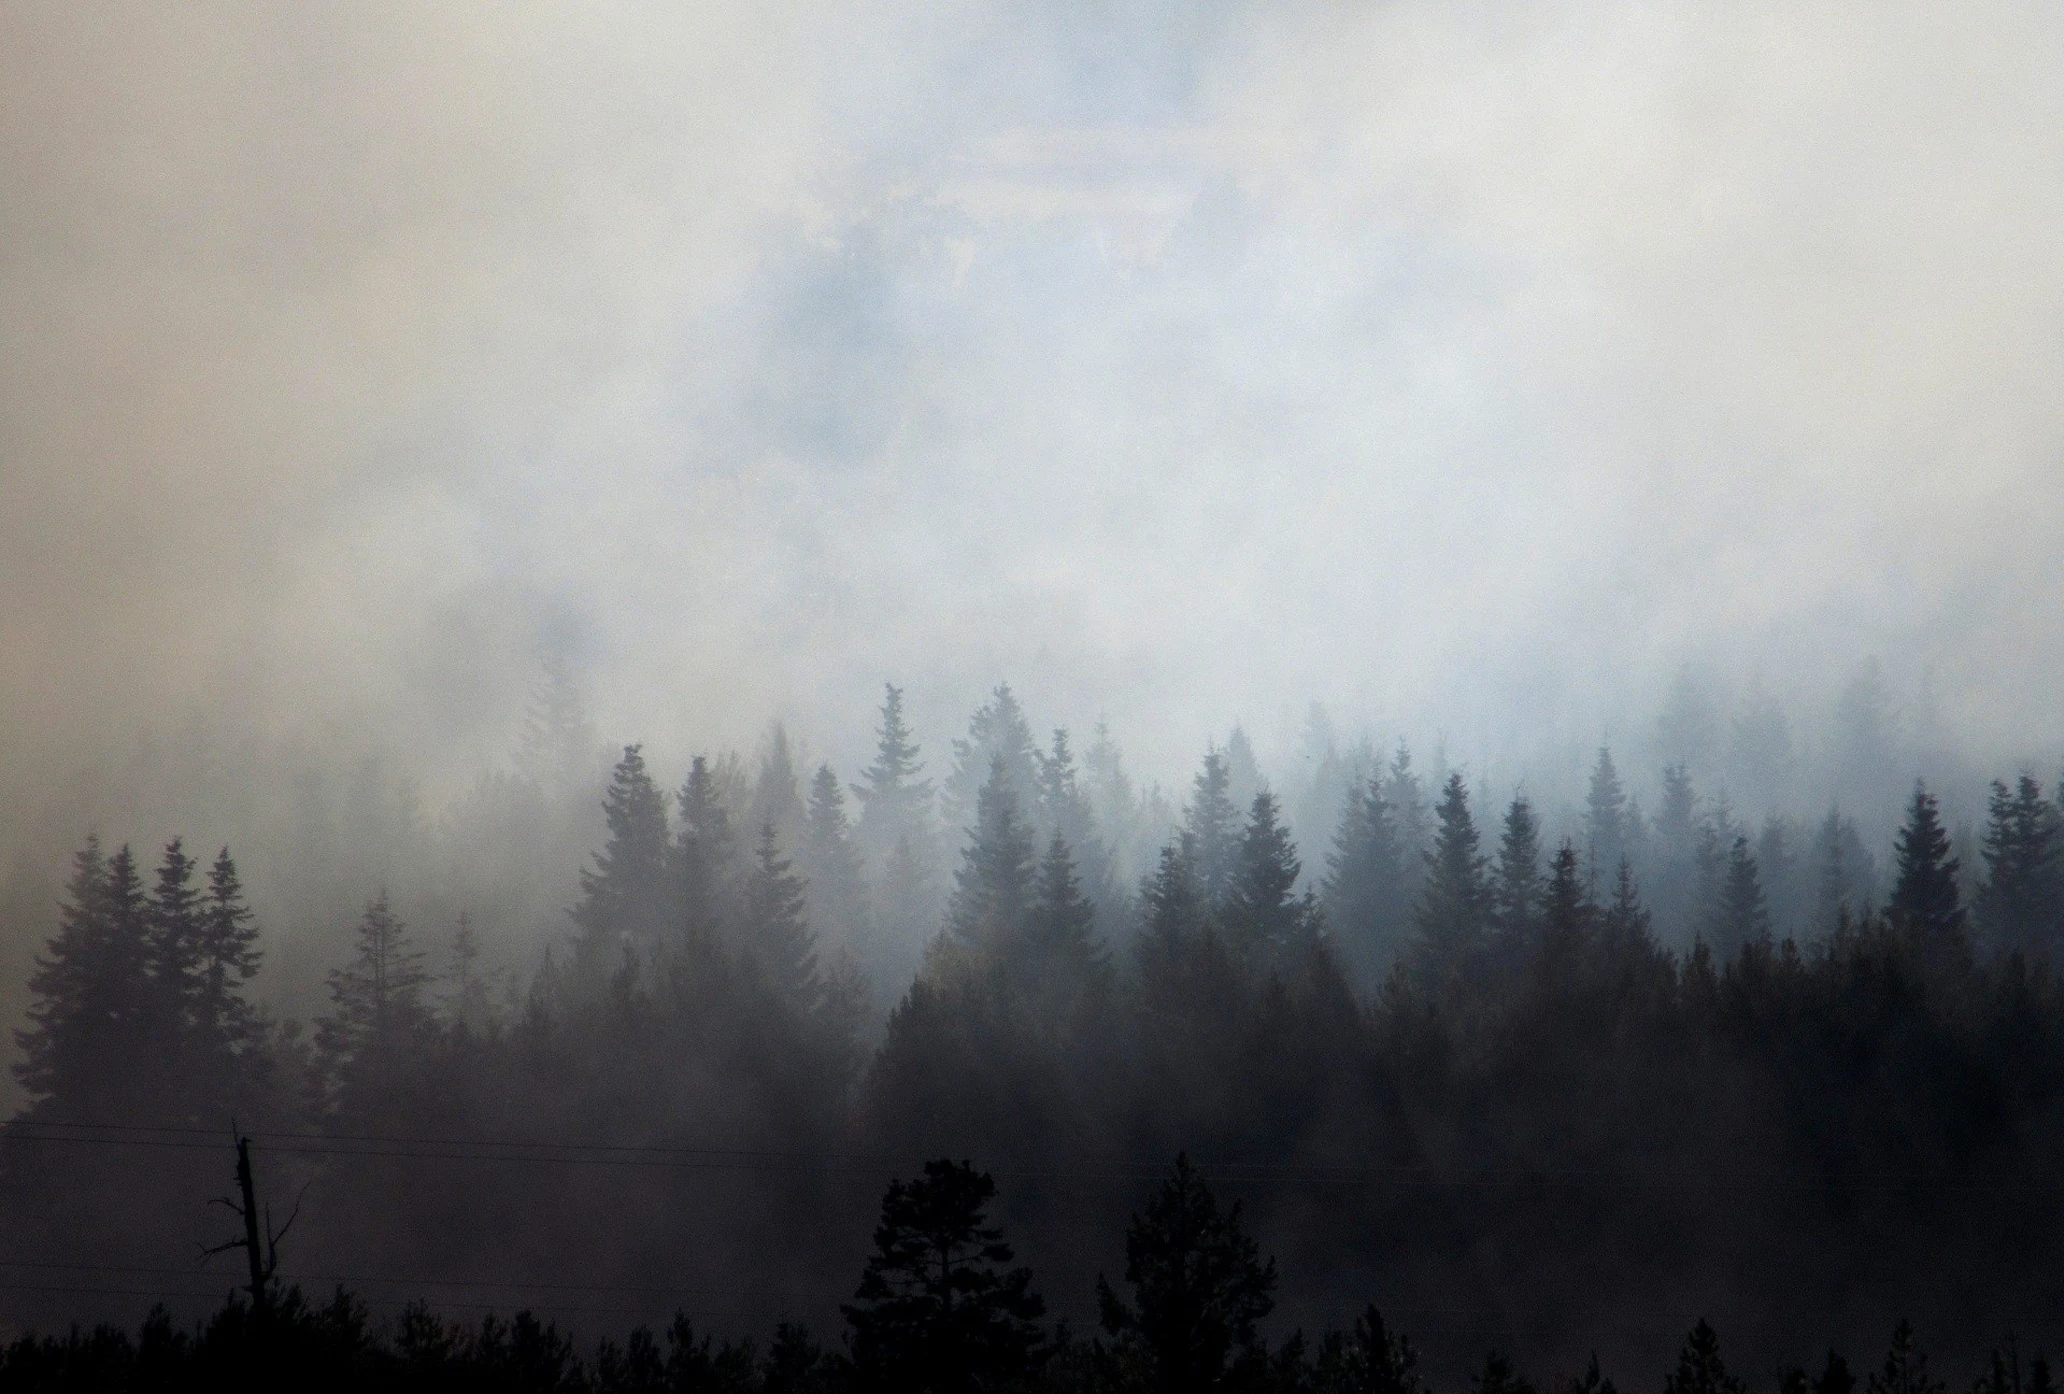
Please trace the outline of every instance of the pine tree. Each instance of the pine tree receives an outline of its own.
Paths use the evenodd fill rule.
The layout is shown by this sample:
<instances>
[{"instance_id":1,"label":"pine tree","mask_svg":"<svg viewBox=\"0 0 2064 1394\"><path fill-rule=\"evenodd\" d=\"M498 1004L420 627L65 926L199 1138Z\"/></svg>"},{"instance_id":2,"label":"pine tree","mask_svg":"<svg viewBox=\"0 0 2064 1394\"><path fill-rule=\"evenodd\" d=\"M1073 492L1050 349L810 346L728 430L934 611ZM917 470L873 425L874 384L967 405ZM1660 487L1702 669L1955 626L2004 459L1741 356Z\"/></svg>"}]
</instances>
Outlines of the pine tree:
<instances>
[{"instance_id":1,"label":"pine tree","mask_svg":"<svg viewBox=\"0 0 2064 1394\"><path fill-rule=\"evenodd\" d=\"M455 922L450 951L451 969L447 977L450 987L444 998L446 1014L452 1024L474 1032L482 1031L493 1017L486 982L479 969L480 944L469 914L462 912Z\"/></svg>"},{"instance_id":2,"label":"pine tree","mask_svg":"<svg viewBox=\"0 0 2064 1394\"><path fill-rule=\"evenodd\" d=\"M1479 963L1491 899L1485 877L1487 859L1479 852L1480 840L1470 812L1465 782L1459 772L1449 776L1436 812L1437 826L1433 846L1424 854L1425 873L1416 914L1415 971L1423 984L1441 987L1450 986Z\"/></svg>"},{"instance_id":3,"label":"pine tree","mask_svg":"<svg viewBox=\"0 0 2064 1394\"><path fill-rule=\"evenodd\" d=\"M1087 894L1093 904L1109 906L1114 898L1112 857L1090 804L1081 789L1066 729L1056 728L1049 753L1034 752L1038 765L1040 827L1046 835L1060 835L1071 849Z\"/></svg>"},{"instance_id":4,"label":"pine tree","mask_svg":"<svg viewBox=\"0 0 2064 1394\"><path fill-rule=\"evenodd\" d=\"M1717 1334L1705 1320L1701 1319L1686 1338L1675 1369L1665 1379L1664 1394L1742 1394L1744 1382L1729 1373L1721 1356Z\"/></svg>"},{"instance_id":5,"label":"pine tree","mask_svg":"<svg viewBox=\"0 0 2064 1394\"><path fill-rule=\"evenodd\" d=\"M1896 1326L1882 1367L1868 1375L1867 1394L1944 1394L1944 1384L1930 1375L1926 1355L1918 1346L1914 1329L1910 1321L1902 1319Z\"/></svg>"},{"instance_id":6,"label":"pine tree","mask_svg":"<svg viewBox=\"0 0 2064 1394\"><path fill-rule=\"evenodd\" d=\"M806 885L793 871L790 860L780 855L775 825L771 822L762 822L745 891L740 939L745 953L757 964L777 997L795 1012L812 1013L824 999L824 984L819 971L815 940L806 917Z\"/></svg>"},{"instance_id":7,"label":"pine tree","mask_svg":"<svg viewBox=\"0 0 2064 1394\"><path fill-rule=\"evenodd\" d=\"M542 654L540 674L526 709L518 754L520 773L546 789L571 789L591 777L596 743L594 727L588 718L579 683L566 656L555 647Z\"/></svg>"},{"instance_id":8,"label":"pine tree","mask_svg":"<svg viewBox=\"0 0 2064 1394\"><path fill-rule=\"evenodd\" d=\"M602 805L608 834L604 849L593 856L594 867L580 871L581 903L570 912L579 932L578 952L584 969L592 975L607 971L625 943L649 943L657 939L667 918L669 849L665 798L648 773L639 745L626 746Z\"/></svg>"},{"instance_id":9,"label":"pine tree","mask_svg":"<svg viewBox=\"0 0 2064 1394\"><path fill-rule=\"evenodd\" d=\"M1770 938L1770 921L1756 860L1745 835L1737 835L1730 846L1718 894L1711 906L1701 933L1723 959L1732 957L1747 945L1767 945Z\"/></svg>"},{"instance_id":10,"label":"pine tree","mask_svg":"<svg viewBox=\"0 0 2064 1394\"><path fill-rule=\"evenodd\" d=\"M1083 1006L1100 997L1108 962L1095 935L1095 910L1081 889L1070 849L1057 831L1039 865L1020 969L1023 985L1035 999L1037 1020L1056 1027L1072 1019Z\"/></svg>"},{"instance_id":11,"label":"pine tree","mask_svg":"<svg viewBox=\"0 0 2064 1394\"><path fill-rule=\"evenodd\" d=\"M1566 840L1551 859L1549 876L1540 893L1539 910L1541 948L1544 959L1564 967L1573 962L1587 940L1595 912L1588 890L1588 880L1573 844Z\"/></svg>"},{"instance_id":12,"label":"pine tree","mask_svg":"<svg viewBox=\"0 0 2064 1394\"><path fill-rule=\"evenodd\" d=\"M1631 820L1628 800L1607 747L1600 746L1587 794L1585 828L1592 865L1598 867L1616 866L1621 857L1630 853Z\"/></svg>"},{"instance_id":13,"label":"pine tree","mask_svg":"<svg viewBox=\"0 0 2064 1394\"><path fill-rule=\"evenodd\" d=\"M856 952L866 945L868 910L862 861L846 813L843 786L828 764L823 764L812 779L799 862L808 885L810 922L824 930L834 942Z\"/></svg>"},{"instance_id":14,"label":"pine tree","mask_svg":"<svg viewBox=\"0 0 2064 1394\"><path fill-rule=\"evenodd\" d=\"M192 1030L199 1053L222 1082L247 1085L260 1043L260 1024L255 1010L245 993L246 986L256 975L261 961L254 915L246 902L236 866L225 845L210 867L206 892L199 908L199 939L196 956L197 971L192 1002Z\"/></svg>"},{"instance_id":15,"label":"pine tree","mask_svg":"<svg viewBox=\"0 0 2064 1394\"><path fill-rule=\"evenodd\" d=\"M1843 913L1855 915L1870 909L1871 889L1876 870L1853 822L1842 815L1838 807L1831 807L1815 836L1813 854L1815 869L1815 928L1822 934L1830 933Z\"/></svg>"},{"instance_id":16,"label":"pine tree","mask_svg":"<svg viewBox=\"0 0 2064 1394\"><path fill-rule=\"evenodd\" d=\"M992 952L1009 944L1021 933L1033 897L1033 846L1029 829L1021 821L1008 767L1000 754L992 760L990 777L978 795L976 825L969 830L970 840L962 855L962 865L956 872L948 924L953 935L962 945Z\"/></svg>"},{"instance_id":17,"label":"pine tree","mask_svg":"<svg viewBox=\"0 0 2064 1394\"><path fill-rule=\"evenodd\" d=\"M884 1198L874 1244L853 1303L841 1306L850 1328L853 1369L859 1389L892 1393L966 1394L1024 1374L1042 1352L1044 1302L1031 1290L1031 1270L1012 1266L1014 1253L986 1212L996 1192L992 1178L965 1162L928 1161L920 1180L892 1182Z\"/></svg>"},{"instance_id":18,"label":"pine tree","mask_svg":"<svg viewBox=\"0 0 2064 1394\"><path fill-rule=\"evenodd\" d=\"M1222 920L1234 951L1258 963L1280 964L1297 960L1317 929L1316 899L1296 896L1295 887L1302 868L1287 826L1281 822L1275 797L1265 786L1253 797L1247 822L1240 837L1233 874L1224 893Z\"/></svg>"},{"instance_id":19,"label":"pine tree","mask_svg":"<svg viewBox=\"0 0 2064 1394\"><path fill-rule=\"evenodd\" d=\"M1983 852L1988 876L1975 901L1979 923L1994 943L2007 948L2047 951L2055 942L2064 921L2064 847L2060 847L2059 814L2031 775L2021 774L2012 793L1999 781L1992 782Z\"/></svg>"},{"instance_id":20,"label":"pine tree","mask_svg":"<svg viewBox=\"0 0 2064 1394\"><path fill-rule=\"evenodd\" d=\"M32 996L27 1027L15 1033L22 1057L13 1067L31 1099L28 1117L89 1118L122 1110L135 1087L131 1067L148 1049L145 1027L150 990L148 930L142 893L127 846L104 858L98 838L90 835L75 857L56 932L41 955L28 985Z\"/></svg>"},{"instance_id":21,"label":"pine tree","mask_svg":"<svg viewBox=\"0 0 2064 1394\"><path fill-rule=\"evenodd\" d=\"M1031 818L1039 805L1036 751L1029 720L1007 682L994 689L989 700L971 716L967 738L953 740L954 765L942 790L949 816L957 823L965 824L973 813L978 819L980 790L993 777L995 764L1002 762L1007 787L1015 800L1020 817Z\"/></svg>"},{"instance_id":22,"label":"pine tree","mask_svg":"<svg viewBox=\"0 0 2064 1394\"><path fill-rule=\"evenodd\" d=\"M792 743L783 724L776 720L769 727L761 748L758 773L748 811L749 827L757 828L771 822L784 845L795 845L805 817L804 803L798 791L799 780Z\"/></svg>"},{"instance_id":23,"label":"pine tree","mask_svg":"<svg viewBox=\"0 0 2064 1394\"><path fill-rule=\"evenodd\" d=\"M1487 1353L1484 1366L1471 1380L1472 1394L1536 1394L1533 1385L1516 1371L1507 1357L1494 1349Z\"/></svg>"},{"instance_id":24,"label":"pine tree","mask_svg":"<svg viewBox=\"0 0 2064 1394\"><path fill-rule=\"evenodd\" d=\"M1951 852L1949 838L1941 824L1935 800L1917 780L1905 822L1895 839L1896 881L1888 909L1894 921L1916 940L1930 956L1960 957L1965 948L1964 915L1958 883L1959 861Z\"/></svg>"},{"instance_id":25,"label":"pine tree","mask_svg":"<svg viewBox=\"0 0 2064 1394\"><path fill-rule=\"evenodd\" d=\"M879 862L887 858L900 840L909 840L912 848L921 853L931 813L934 790L931 781L921 778L923 768L919 750L904 719L903 690L886 683L875 759L863 772L863 782L851 786L862 807L855 833L864 851Z\"/></svg>"},{"instance_id":26,"label":"pine tree","mask_svg":"<svg viewBox=\"0 0 2064 1394\"><path fill-rule=\"evenodd\" d=\"M690 944L710 944L727 934L735 917L736 840L714 771L705 756L695 756L677 799L682 826L671 857L674 892L678 899L677 919Z\"/></svg>"},{"instance_id":27,"label":"pine tree","mask_svg":"<svg viewBox=\"0 0 2064 1394\"><path fill-rule=\"evenodd\" d=\"M1200 772L1194 777L1191 800L1184 810L1184 828L1194 843L1193 866L1206 904L1215 908L1221 903L1231 882L1237 862L1238 836L1238 814L1229 794L1230 776L1224 755L1214 747L1208 747Z\"/></svg>"},{"instance_id":28,"label":"pine tree","mask_svg":"<svg viewBox=\"0 0 2064 1394\"><path fill-rule=\"evenodd\" d=\"M1504 822L1492 891L1493 922L1512 956L1524 951L1530 937L1535 907L1541 893L1538 826L1529 800L1517 796L1509 806Z\"/></svg>"},{"instance_id":29,"label":"pine tree","mask_svg":"<svg viewBox=\"0 0 2064 1394\"><path fill-rule=\"evenodd\" d=\"M1315 1386L1326 1394L1424 1394L1425 1385L1417 1370L1418 1355L1408 1337L1391 1333L1380 1311L1372 1303L1357 1317L1350 1331L1328 1336L1317 1364ZM1609 1387L1602 1391L1586 1390L1583 1394L1613 1394Z\"/></svg>"},{"instance_id":30,"label":"pine tree","mask_svg":"<svg viewBox=\"0 0 2064 1394\"><path fill-rule=\"evenodd\" d=\"M1176 1394L1215 1388L1232 1368L1254 1368L1266 1356L1256 1328L1274 1307L1275 1261L1262 1262L1256 1242L1245 1233L1238 1202L1223 1210L1184 1154L1143 1211L1134 1215L1126 1236L1126 1280L1133 1292L1128 1304L1099 1276L1098 1295L1102 1327L1115 1342L1117 1363L1153 1390Z\"/></svg>"},{"instance_id":31,"label":"pine tree","mask_svg":"<svg viewBox=\"0 0 2064 1394\"><path fill-rule=\"evenodd\" d=\"M1652 916L1641 900L1631 864L1623 858L1617 869L1613 895L1606 908L1601 922L1604 940L1610 953L1623 962L1631 953L1653 950Z\"/></svg>"},{"instance_id":32,"label":"pine tree","mask_svg":"<svg viewBox=\"0 0 2064 1394\"><path fill-rule=\"evenodd\" d=\"M427 1038L433 1023L422 997L429 979L421 951L414 947L405 924L394 913L384 890L368 904L356 932L352 962L327 975L332 1011L318 1021L315 1039L332 1075L348 1089L361 1080L380 1090L390 1084L411 1053Z\"/></svg>"},{"instance_id":33,"label":"pine tree","mask_svg":"<svg viewBox=\"0 0 2064 1394\"><path fill-rule=\"evenodd\" d=\"M1349 966L1364 985L1374 985L1395 961L1409 920L1410 904L1403 852L1379 775L1372 775L1365 785L1350 790L1327 861L1327 875L1319 895L1329 929Z\"/></svg>"},{"instance_id":34,"label":"pine tree","mask_svg":"<svg viewBox=\"0 0 2064 1394\"><path fill-rule=\"evenodd\" d=\"M1412 757L1407 745L1400 740L1384 778L1383 793L1392 815L1401 851L1401 862L1408 894L1417 896L1426 869L1423 856L1428 840L1424 791L1418 776L1412 771Z\"/></svg>"},{"instance_id":35,"label":"pine tree","mask_svg":"<svg viewBox=\"0 0 2064 1394\"><path fill-rule=\"evenodd\" d=\"M184 852L182 839L175 837L165 848L147 908L148 929L149 1027L160 1061L185 1063L192 1029L198 1024L196 1011L201 972L202 893L195 883L196 862Z\"/></svg>"},{"instance_id":36,"label":"pine tree","mask_svg":"<svg viewBox=\"0 0 2064 1394\"><path fill-rule=\"evenodd\" d=\"M1143 880L1140 893L1141 927L1135 946L1135 959L1144 996L1150 1008L1164 1012L1182 1012L1190 1005L1193 994L1192 973L1201 939L1208 930L1207 910L1194 870L1194 835L1184 831L1162 848L1155 871Z\"/></svg>"}]
</instances>

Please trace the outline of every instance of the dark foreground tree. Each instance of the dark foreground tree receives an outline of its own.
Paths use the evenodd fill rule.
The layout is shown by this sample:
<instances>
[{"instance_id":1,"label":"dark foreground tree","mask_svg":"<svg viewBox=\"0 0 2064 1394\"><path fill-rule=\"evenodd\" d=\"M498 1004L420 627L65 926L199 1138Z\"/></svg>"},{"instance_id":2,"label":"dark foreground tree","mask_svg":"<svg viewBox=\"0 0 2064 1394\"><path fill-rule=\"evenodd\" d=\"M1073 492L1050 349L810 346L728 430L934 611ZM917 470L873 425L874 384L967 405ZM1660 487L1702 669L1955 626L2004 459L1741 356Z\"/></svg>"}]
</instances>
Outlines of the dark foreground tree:
<instances>
[{"instance_id":1,"label":"dark foreground tree","mask_svg":"<svg viewBox=\"0 0 2064 1394\"><path fill-rule=\"evenodd\" d=\"M1708 1322L1702 1318L1687 1336L1675 1368L1665 1379L1664 1394L1742 1394L1744 1382L1729 1373L1721 1356L1717 1334Z\"/></svg>"},{"instance_id":2,"label":"dark foreground tree","mask_svg":"<svg viewBox=\"0 0 2064 1394\"><path fill-rule=\"evenodd\" d=\"M1134 1291L1131 1304L1122 1301L1101 1276L1097 1287L1103 1328L1114 1340L1108 1363L1119 1386L1177 1394L1221 1388L1265 1365L1267 1354L1257 1335L1257 1325L1274 1306L1275 1260L1261 1261L1255 1241L1243 1232L1238 1202L1223 1211L1202 1178L1181 1154L1171 1175L1128 1228L1126 1281Z\"/></svg>"},{"instance_id":3,"label":"dark foreground tree","mask_svg":"<svg viewBox=\"0 0 2064 1394\"><path fill-rule=\"evenodd\" d=\"M967 1162L929 1161L920 1180L892 1182L884 1198L874 1246L853 1303L841 1307L849 1325L855 1380L862 1389L909 1394L948 1394L992 1388L1032 1366L1042 1351L1044 1302L1030 1290L1031 1270L1010 1266L1015 1254L985 1213L996 1191L992 1178Z\"/></svg>"}]
</instances>

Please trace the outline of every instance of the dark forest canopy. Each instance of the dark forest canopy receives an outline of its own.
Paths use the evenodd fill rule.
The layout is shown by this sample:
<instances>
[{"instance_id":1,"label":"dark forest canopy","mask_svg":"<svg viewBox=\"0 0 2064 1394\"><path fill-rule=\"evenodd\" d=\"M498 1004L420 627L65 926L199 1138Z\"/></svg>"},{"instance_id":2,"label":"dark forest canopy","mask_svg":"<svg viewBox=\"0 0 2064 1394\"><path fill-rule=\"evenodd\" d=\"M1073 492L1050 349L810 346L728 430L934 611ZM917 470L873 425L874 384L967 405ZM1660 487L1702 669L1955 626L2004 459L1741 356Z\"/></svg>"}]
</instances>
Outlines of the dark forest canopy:
<instances>
[{"instance_id":1,"label":"dark forest canopy","mask_svg":"<svg viewBox=\"0 0 2064 1394\"><path fill-rule=\"evenodd\" d=\"M1276 1353L1295 1327L1390 1351L1372 1301L1420 1342L1430 1376L1512 1391L1511 1368L1482 1364L1487 1344L1544 1377L1603 1353L1616 1369L1660 1375L1692 1321L1710 1317L1749 1376L1872 1344L1908 1315L1947 1358L1974 1363L2012 1330L2039 1346L2064 1295L2064 1226L2053 1203L2064 1133L2064 999L2051 972L2064 936L2064 839L2055 795L2030 774L1995 785L1977 858L1966 865L1927 788L1911 786L1880 890L1855 824L1833 809L1806 835L1777 820L1752 829L1672 767L1650 817L1601 750L1577 825L1557 828L1523 795L1485 809L1460 771L1428 787L1403 749L1338 778L1331 836L1304 849L1244 742L1210 749L1163 839L1100 737L1079 764L1066 731L1039 740L1009 688L998 688L935 777L889 689L876 756L854 781L771 748L756 782L722 759L696 758L671 792L632 745L602 791L603 827L560 941L509 995L488 990L472 925L430 944L384 894L367 903L312 1022L270 1015L250 995L264 946L227 848L204 867L175 839L152 867L88 838L37 966L16 1071L30 1099L5 1134L4 1305L16 1322L53 1330L166 1297L190 1319L216 1286L192 1269L198 1245L219 1241L229 1121L255 1137L266 1193L305 1201L282 1273L315 1291L343 1282L388 1322L408 1298L490 1305L618 1332L681 1307L718 1332L853 1328L854 1285L885 1186L937 1157L970 1158L994 1180L978 1198L1038 1284L994 1339L1073 1351L1050 1324L1152 1343L1147 1288L1125 1295L1141 1224L1204 1223L1207 1181L1275 1259L1266 1306L1231 1310L1228 1340ZM1692 1368L1686 1390L1732 1387Z\"/></svg>"}]
</instances>

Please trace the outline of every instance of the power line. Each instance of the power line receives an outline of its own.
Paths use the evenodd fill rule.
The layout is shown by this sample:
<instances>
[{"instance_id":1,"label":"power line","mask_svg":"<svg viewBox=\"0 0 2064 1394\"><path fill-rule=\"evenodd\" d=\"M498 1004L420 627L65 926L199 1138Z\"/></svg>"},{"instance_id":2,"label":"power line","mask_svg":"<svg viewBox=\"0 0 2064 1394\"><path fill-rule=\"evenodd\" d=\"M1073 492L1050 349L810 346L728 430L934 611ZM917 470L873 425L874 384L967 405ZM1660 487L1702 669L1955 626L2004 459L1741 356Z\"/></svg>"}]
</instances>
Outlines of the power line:
<instances>
[{"instance_id":1,"label":"power line","mask_svg":"<svg viewBox=\"0 0 2064 1394\"><path fill-rule=\"evenodd\" d=\"M1766 1186L1792 1190L1966 1190L2046 1194L2064 1190L2064 1180L1931 1176L1828 1176L1803 1178L1777 1171L1724 1170L1692 1173L1658 1168L1473 1169L1445 1174L1431 1165L1351 1166L1207 1160L1198 1169L1223 1182L1288 1181L1322 1185L1476 1189L1544 1187L1644 1189L1729 1190ZM281 1155L431 1161L474 1161L695 1171L804 1169L831 1174L874 1175L883 1165L920 1166L916 1156L860 1152L811 1151L498 1139L474 1140L413 1135L279 1132L248 1135L271 1152ZM213 1130L179 1126L66 1123L19 1120L0 1125L0 1140L199 1151L216 1151L225 1144L200 1140L221 1135ZM1151 1180L1166 1175L1166 1162L1116 1158L1084 1165L995 1169L992 1176L1023 1180Z\"/></svg>"}]
</instances>

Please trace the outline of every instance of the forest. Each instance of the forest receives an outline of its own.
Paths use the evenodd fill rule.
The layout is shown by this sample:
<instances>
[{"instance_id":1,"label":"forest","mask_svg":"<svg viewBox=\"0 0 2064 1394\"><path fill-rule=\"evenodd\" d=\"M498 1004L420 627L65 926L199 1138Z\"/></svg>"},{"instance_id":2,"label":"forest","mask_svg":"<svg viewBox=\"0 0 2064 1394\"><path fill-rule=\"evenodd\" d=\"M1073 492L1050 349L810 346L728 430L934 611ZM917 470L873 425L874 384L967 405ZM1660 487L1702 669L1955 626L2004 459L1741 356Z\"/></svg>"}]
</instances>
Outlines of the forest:
<instances>
[{"instance_id":1,"label":"forest","mask_svg":"<svg viewBox=\"0 0 2064 1394\"><path fill-rule=\"evenodd\" d=\"M755 783L721 757L693 758L676 788L625 746L601 791L601 830L557 939L518 981L489 973L471 920L431 935L374 893L311 1021L278 1012L255 992L267 946L231 850L81 845L35 972L15 1069L28 1101L4 1128L0 1305L15 1336L0 1372L8 1388L136 1387L268 1361L428 1387L573 1389L1012 1388L1603 1391L1607 1386L1935 1394L1926 1358L1996 1394L2047 1391L2064 1274L2056 1163L2064 1138L2064 1002L2051 969L2064 928L2064 793L2021 771L1994 782L1975 856L1961 855L1926 784L1871 816L1897 823L1883 872L1850 814L1752 827L1672 764L1651 817L1602 748L1567 829L1521 792L1493 807L1460 769L1423 782L1406 748L1334 762L1329 837L1300 849L1283 804L1237 745L1211 746L1178 803L1128 791L1106 732L1077 763L1066 731L1041 742L1007 685L983 703L937 779L888 687L872 761L851 782L773 751ZM248 1138L252 1189L236 1197L236 1138ZM252 1212L248 1282L232 1230Z\"/></svg>"}]
</instances>

